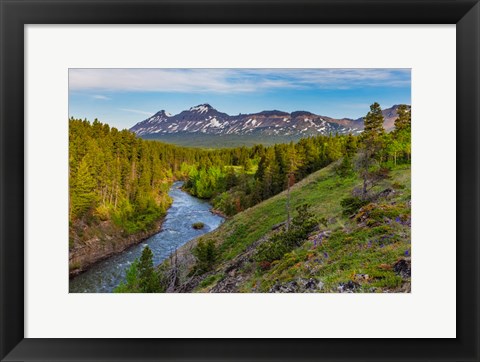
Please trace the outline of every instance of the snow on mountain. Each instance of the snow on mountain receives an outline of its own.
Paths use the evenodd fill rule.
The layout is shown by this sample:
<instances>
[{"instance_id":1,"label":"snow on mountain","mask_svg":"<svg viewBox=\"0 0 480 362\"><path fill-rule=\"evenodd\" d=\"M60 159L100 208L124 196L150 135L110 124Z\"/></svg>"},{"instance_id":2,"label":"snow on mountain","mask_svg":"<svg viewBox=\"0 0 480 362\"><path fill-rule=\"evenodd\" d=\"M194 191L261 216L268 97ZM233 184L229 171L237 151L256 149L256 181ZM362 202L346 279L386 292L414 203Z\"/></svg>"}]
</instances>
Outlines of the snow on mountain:
<instances>
[{"instance_id":1,"label":"snow on mountain","mask_svg":"<svg viewBox=\"0 0 480 362\"><path fill-rule=\"evenodd\" d=\"M163 109L151 117L134 125L130 130L140 136L180 134L243 135L277 136L302 137L321 134L325 135L339 133L339 134L360 133L363 127L363 117L356 120L346 118L338 119L318 115L305 111L298 111L290 113L274 110L250 114L241 114L233 116L218 111L208 104L201 104L181 112L176 115L169 115ZM383 110L386 121L385 125L387 129L392 128L398 106Z\"/></svg>"},{"instance_id":2,"label":"snow on mountain","mask_svg":"<svg viewBox=\"0 0 480 362\"><path fill-rule=\"evenodd\" d=\"M201 114L203 113L207 113L212 108L210 105L206 104L202 104L197 106L189 108L190 113L191 112L197 112Z\"/></svg>"}]
</instances>

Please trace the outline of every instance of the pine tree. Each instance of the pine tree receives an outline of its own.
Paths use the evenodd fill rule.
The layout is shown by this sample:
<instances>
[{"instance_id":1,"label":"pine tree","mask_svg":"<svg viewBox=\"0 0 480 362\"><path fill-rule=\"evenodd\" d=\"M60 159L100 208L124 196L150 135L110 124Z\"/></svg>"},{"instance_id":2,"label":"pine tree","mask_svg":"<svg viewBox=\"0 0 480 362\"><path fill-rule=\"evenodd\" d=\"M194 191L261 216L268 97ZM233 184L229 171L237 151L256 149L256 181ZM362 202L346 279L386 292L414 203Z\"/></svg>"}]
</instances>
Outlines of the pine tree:
<instances>
[{"instance_id":1,"label":"pine tree","mask_svg":"<svg viewBox=\"0 0 480 362\"><path fill-rule=\"evenodd\" d=\"M344 147L344 153L342 161L336 170L338 174L342 177L346 177L354 175L353 159L355 155L357 149L356 140L350 133L346 139Z\"/></svg>"},{"instance_id":2,"label":"pine tree","mask_svg":"<svg viewBox=\"0 0 480 362\"><path fill-rule=\"evenodd\" d=\"M383 140L385 132L383 126L384 119L380 105L376 102L370 106L370 110L364 119L364 130L361 136L362 144L358 160L357 167L363 180L362 195L363 200L367 199L367 195L369 188L372 188L383 176L382 170L380 166L383 146Z\"/></svg>"},{"instance_id":3,"label":"pine tree","mask_svg":"<svg viewBox=\"0 0 480 362\"><path fill-rule=\"evenodd\" d=\"M264 178L266 172L267 166L266 156L264 155L262 155L255 175L255 178L260 181Z\"/></svg>"},{"instance_id":4,"label":"pine tree","mask_svg":"<svg viewBox=\"0 0 480 362\"><path fill-rule=\"evenodd\" d=\"M406 159L409 160L411 151L411 110L405 105L400 105L397 111L398 117L395 122L395 130L391 133L393 133L394 141L396 144L396 151L401 153L406 156ZM395 152L395 164L397 158Z\"/></svg>"},{"instance_id":5,"label":"pine tree","mask_svg":"<svg viewBox=\"0 0 480 362\"><path fill-rule=\"evenodd\" d=\"M72 180L71 191L71 213L73 217L81 217L92 207L93 207L96 195L95 190L96 182L92 175L85 156L80 163L78 169L75 179Z\"/></svg>"},{"instance_id":6,"label":"pine tree","mask_svg":"<svg viewBox=\"0 0 480 362\"><path fill-rule=\"evenodd\" d=\"M291 220L291 200L290 187L294 185L295 181L295 174L298 169L301 165L301 161L299 156L292 142L288 147L286 155L287 160L286 171L287 196L286 205L287 215L287 219L286 228L288 232Z\"/></svg>"},{"instance_id":7,"label":"pine tree","mask_svg":"<svg viewBox=\"0 0 480 362\"><path fill-rule=\"evenodd\" d=\"M345 154L350 157L354 156L354 153L355 155L357 149L357 145L355 137L351 134L348 134L345 144Z\"/></svg>"},{"instance_id":8,"label":"pine tree","mask_svg":"<svg viewBox=\"0 0 480 362\"><path fill-rule=\"evenodd\" d=\"M411 110L405 105L400 105L397 110L398 117L395 121L395 132L396 132L403 130L410 129L411 127Z\"/></svg>"},{"instance_id":9,"label":"pine tree","mask_svg":"<svg viewBox=\"0 0 480 362\"><path fill-rule=\"evenodd\" d=\"M125 281L121 282L114 290L114 293L140 293L138 274L138 259L136 259L130 266L126 271Z\"/></svg>"},{"instance_id":10,"label":"pine tree","mask_svg":"<svg viewBox=\"0 0 480 362\"><path fill-rule=\"evenodd\" d=\"M192 252L196 259L196 267L197 271L203 273L208 271L212 269L217 260L218 256L218 251L216 246L213 240L209 240L206 242L201 239L194 248Z\"/></svg>"},{"instance_id":11,"label":"pine tree","mask_svg":"<svg viewBox=\"0 0 480 362\"><path fill-rule=\"evenodd\" d=\"M364 130L362 135L364 139L375 138L382 135L385 132L383 126L384 119L380 105L376 102L370 106L370 112L365 116L364 121Z\"/></svg>"},{"instance_id":12,"label":"pine tree","mask_svg":"<svg viewBox=\"0 0 480 362\"><path fill-rule=\"evenodd\" d=\"M138 271L139 283L140 291L144 293L153 293L158 291L158 279L153 266L153 254L150 248L147 245L143 250L138 265Z\"/></svg>"}]
</instances>

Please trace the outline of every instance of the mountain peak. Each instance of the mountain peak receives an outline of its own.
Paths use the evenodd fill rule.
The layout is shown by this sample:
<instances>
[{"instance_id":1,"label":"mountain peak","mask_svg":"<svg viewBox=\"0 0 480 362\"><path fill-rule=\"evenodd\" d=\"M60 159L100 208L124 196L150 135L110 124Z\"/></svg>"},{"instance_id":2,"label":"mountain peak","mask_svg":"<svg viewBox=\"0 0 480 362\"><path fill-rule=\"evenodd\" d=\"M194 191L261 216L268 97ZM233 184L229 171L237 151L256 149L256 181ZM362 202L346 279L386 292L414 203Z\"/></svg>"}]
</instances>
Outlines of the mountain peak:
<instances>
[{"instance_id":1,"label":"mountain peak","mask_svg":"<svg viewBox=\"0 0 480 362\"><path fill-rule=\"evenodd\" d=\"M206 103L205 104L201 104L190 108L189 111L193 112L197 112L201 114L202 113L208 113L208 111L213 110L215 109L210 105Z\"/></svg>"},{"instance_id":2,"label":"mountain peak","mask_svg":"<svg viewBox=\"0 0 480 362\"><path fill-rule=\"evenodd\" d=\"M277 110L267 110L265 111L264 111L257 113L258 115L269 116L287 116L291 115L289 113Z\"/></svg>"},{"instance_id":3,"label":"mountain peak","mask_svg":"<svg viewBox=\"0 0 480 362\"><path fill-rule=\"evenodd\" d=\"M162 109L163 110L161 110L156 113L155 113L153 117L158 116L165 116L170 117L171 115L171 114L166 112L166 111Z\"/></svg>"},{"instance_id":4,"label":"mountain peak","mask_svg":"<svg viewBox=\"0 0 480 362\"><path fill-rule=\"evenodd\" d=\"M310 112L301 110L297 111L295 111L291 113L291 117L294 118L302 116L314 116L314 114Z\"/></svg>"}]
</instances>

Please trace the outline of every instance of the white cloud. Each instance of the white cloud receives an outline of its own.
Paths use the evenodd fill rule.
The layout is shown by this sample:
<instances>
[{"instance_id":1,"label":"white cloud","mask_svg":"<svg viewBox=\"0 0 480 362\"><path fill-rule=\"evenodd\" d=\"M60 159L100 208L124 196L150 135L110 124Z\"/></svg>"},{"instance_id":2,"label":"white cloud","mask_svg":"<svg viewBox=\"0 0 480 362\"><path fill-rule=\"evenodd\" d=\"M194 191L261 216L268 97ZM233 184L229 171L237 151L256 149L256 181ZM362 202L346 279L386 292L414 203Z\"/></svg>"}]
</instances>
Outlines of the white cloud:
<instances>
[{"instance_id":1,"label":"white cloud","mask_svg":"<svg viewBox=\"0 0 480 362\"><path fill-rule=\"evenodd\" d=\"M410 86L410 69L238 69L70 69L69 78L69 87L71 91L81 90L98 91L138 91L161 92L204 92L227 93L251 92L274 89L347 89L357 87L374 87L383 86L387 87Z\"/></svg>"},{"instance_id":2,"label":"white cloud","mask_svg":"<svg viewBox=\"0 0 480 362\"><path fill-rule=\"evenodd\" d=\"M126 108L120 108L119 110L128 112L140 114L149 116L153 115L154 112L151 112L139 110Z\"/></svg>"},{"instance_id":3,"label":"white cloud","mask_svg":"<svg viewBox=\"0 0 480 362\"><path fill-rule=\"evenodd\" d=\"M93 95L93 98L99 100L111 100L111 98L103 95Z\"/></svg>"}]
</instances>

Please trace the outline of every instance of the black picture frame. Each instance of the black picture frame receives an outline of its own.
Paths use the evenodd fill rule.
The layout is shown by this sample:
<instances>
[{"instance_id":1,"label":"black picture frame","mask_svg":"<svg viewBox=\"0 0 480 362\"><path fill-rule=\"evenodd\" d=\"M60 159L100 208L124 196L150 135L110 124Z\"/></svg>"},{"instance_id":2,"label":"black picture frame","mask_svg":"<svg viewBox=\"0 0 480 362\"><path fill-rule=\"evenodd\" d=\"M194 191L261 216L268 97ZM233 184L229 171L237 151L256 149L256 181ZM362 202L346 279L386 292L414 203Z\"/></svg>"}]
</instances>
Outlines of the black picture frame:
<instances>
[{"instance_id":1,"label":"black picture frame","mask_svg":"<svg viewBox=\"0 0 480 362\"><path fill-rule=\"evenodd\" d=\"M0 0L1 24L1 111L0 134L1 139L0 176L1 264L0 357L2 361L214 361L341 361L441 361L479 361L479 175L479 149L480 5L477 0L429 0L425 1L351 0L279 0L275 1L233 0L164 0L123 1L119 0L76 1L60 0ZM24 339L24 146L24 24L155 24L159 23L227 24L456 24L457 58L457 116L456 120L457 196L457 271L457 339L177 339Z\"/></svg>"}]
</instances>

